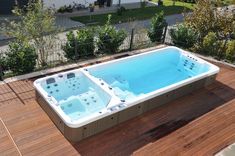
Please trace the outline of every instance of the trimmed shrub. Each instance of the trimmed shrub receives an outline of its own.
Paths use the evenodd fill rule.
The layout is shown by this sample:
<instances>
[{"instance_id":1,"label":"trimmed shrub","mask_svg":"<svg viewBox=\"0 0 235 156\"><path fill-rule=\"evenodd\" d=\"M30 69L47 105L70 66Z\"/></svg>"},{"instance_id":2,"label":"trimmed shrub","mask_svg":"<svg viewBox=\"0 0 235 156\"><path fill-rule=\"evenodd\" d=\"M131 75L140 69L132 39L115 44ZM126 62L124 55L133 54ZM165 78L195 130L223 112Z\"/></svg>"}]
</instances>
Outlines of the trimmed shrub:
<instances>
[{"instance_id":1,"label":"trimmed shrub","mask_svg":"<svg viewBox=\"0 0 235 156\"><path fill-rule=\"evenodd\" d=\"M196 42L198 38L198 36L195 30L184 24L181 24L177 25L177 27L170 30L170 35L173 43L177 46L185 48L191 48Z\"/></svg>"},{"instance_id":2,"label":"trimmed shrub","mask_svg":"<svg viewBox=\"0 0 235 156\"><path fill-rule=\"evenodd\" d=\"M65 57L70 60L76 60L83 57L87 57L94 56L95 45L94 40L94 36L95 34L93 29L87 28L86 29L82 29L78 31L76 31L76 36L71 30L70 32L66 34L67 38L67 40L66 44L61 48L63 49L65 53Z\"/></svg>"},{"instance_id":3,"label":"trimmed shrub","mask_svg":"<svg viewBox=\"0 0 235 156\"><path fill-rule=\"evenodd\" d=\"M62 47L63 50L65 54L65 57L70 60L76 60L80 57L79 56L77 52L76 50L75 52L75 45L78 43L75 43L76 41L75 35L74 35L73 31L71 31L66 34L67 40L66 44L63 46Z\"/></svg>"},{"instance_id":4,"label":"trimmed shrub","mask_svg":"<svg viewBox=\"0 0 235 156\"><path fill-rule=\"evenodd\" d=\"M95 45L94 40L95 33L93 29L87 28L86 29L82 29L78 31L77 32L76 40L78 45L77 46L77 50L80 57L87 57L94 56Z\"/></svg>"},{"instance_id":5,"label":"trimmed shrub","mask_svg":"<svg viewBox=\"0 0 235 156\"><path fill-rule=\"evenodd\" d=\"M11 70L13 73L17 74L21 74L28 73L34 71L36 64L37 55L34 47L26 43L16 42L11 42L9 45L9 49L6 53L6 64L7 68Z\"/></svg>"},{"instance_id":6,"label":"trimmed shrub","mask_svg":"<svg viewBox=\"0 0 235 156\"><path fill-rule=\"evenodd\" d=\"M232 62L235 62L235 40L231 40L233 41L229 41L227 45L226 54L226 59Z\"/></svg>"},{"instance_id":7,"label":"trimmed shrub","mask_svg":"<svg viewBox=\"0 0 235 156\"><path fill-rule=\"evenodd\" d=\"M156 16L152 18L151 23L151 27L149 31L148 30L148 35L151 41L154 42L160 42L162 40L164 27L166 27L167 24L165 19L164 17L164 13L162 10L160 13L155 15Z\"/></svg>"},{"instance_id":8,"label":"trimmed shrub","mask_svg":"<svg viewBox=\"0 0 235 156\"><path fill-rule=\"evenodd\" d=\"M118 30L113 26L110 24L111 16L110 14L108 17L107 24L106 22L105 26L99 28L98 33L98 37L97 44L99 53L108 53L106 54L116 53L123 42L127 36L126 32L123 30Z\"/></svg>"}]
</instances>

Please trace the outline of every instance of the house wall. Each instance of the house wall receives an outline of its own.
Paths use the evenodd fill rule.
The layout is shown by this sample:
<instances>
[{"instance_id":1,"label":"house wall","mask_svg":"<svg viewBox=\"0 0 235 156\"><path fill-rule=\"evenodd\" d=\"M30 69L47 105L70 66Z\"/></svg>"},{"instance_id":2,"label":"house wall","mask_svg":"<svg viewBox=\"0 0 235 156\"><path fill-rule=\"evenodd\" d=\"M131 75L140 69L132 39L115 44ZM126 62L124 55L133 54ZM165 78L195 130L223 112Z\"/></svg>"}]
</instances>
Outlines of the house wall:
<instances>
[{"instance_id":1,"label":"house wall","mask_svg":"<svg viewBox=\"0 0 235 156\"><path fill-rule=\"evenodd\" d=\"M78 4L82 4L88 6L89 6L90 3L93 3L97 0L43 0L45 6L48 7L54 7L52 8L58 9L62 6L67 5L67 6L69 5L73 5L73 1L74 2ZM121 4L132 3L140 2L140 0L121 0ZM113 4L115 5L119 4L119 0L113 0Z\"/></svg>"},{"instance_id":2,"label":"house wall","mask_svg":"<svg viewBox=\"0 0 235 156\"><path fill-rule=\"evenodd\" d=\"M78 4L82 4L88 6L89 6L90 3L94 3L95 0L43 0L44 6L47 7L52 7L56 9L58 9L63 6L65 5L69 6L67 5L73 5L73 1L74 2Z\"/></svg>"}]
</instances>

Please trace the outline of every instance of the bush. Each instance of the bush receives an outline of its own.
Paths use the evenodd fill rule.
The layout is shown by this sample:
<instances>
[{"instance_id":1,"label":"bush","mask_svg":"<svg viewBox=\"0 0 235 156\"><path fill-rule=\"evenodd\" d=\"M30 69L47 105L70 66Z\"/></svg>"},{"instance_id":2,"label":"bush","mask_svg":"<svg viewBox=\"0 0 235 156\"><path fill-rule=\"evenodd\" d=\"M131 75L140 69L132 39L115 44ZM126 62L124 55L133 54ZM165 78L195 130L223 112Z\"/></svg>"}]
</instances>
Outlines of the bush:
<instances>
[{"instance_id":1,"label":"bush","mask_svg":"<svg viewBox=\"0 0 235 156\"><path fill-rule=\"evenodd\" d=\"M35 69L37 56L34 48L30 45L25 43L17 42L13 42L9 44L9 49L6 53L6 65L13 73L18 74L22 74L31 72Z\"/></svg>"},{"instance_id":2,"label":"bush","mask_svg":"<svg viewBox=\"0 0 235 156\"><path fill-rule=\"evenodd\" d=\"M197 3L192 13L189 14L185 16L185 22L195 29L198 33L200 38L199 37L199 41L202 41L204 37L209 33L207 32L215 32L216 34L220 34L221 37L225 38L229 35L230 37L232 33L234 28L234 20L232 14L224 13L219 12L215 7L212 7L212 1L208 0L197 0Z\"/></svg>"},{"instance_id":3,"label":"bush","mask_svg":"<svg viewBox=\"0 0 235 156\"><path fill-rule=\"evenodd\" d=\"M6 61L5 57L1 54L0 55L0 65L3 71L4 70L7 68L6 65Z\"/></svg>"},{"instance_id":4,"label":"bush","mask_svg":"<svg viewBox=\"0 0 235 156\"><path fill-rule=\"evenodd\" d=\"M122 6L118 8L117 11L117 15L120 16L123 14L124 11L125 13L126 9L126 8Z\"/></svg>"},{"instance_id":5,"label":"bush","mask_svg":"<svg viewBox=\"0 0 235 156\"><path fill-rule=\"evenodd\" d=\"M226 59L232 62L235 62L235 40L231 40L233 41L229 41L227 45L226 54Z\"/></svg>"},{"instance_id":6,"label":"bush","mask_svg":"<svg viewBox=\"0 0 235 156\"><path fill-rule=\"evenodd\" d=\"M77 42L77 50L80 57L87 57L94 56L95 45L94 41L94 37L95 33L93 29L89 28L85 28L87 29L82 29L78 31L77 32L76 40Z\"/></svg>"},{"instance_id":7,"label":"bush","mask_svg":"<svg viewBox=\"0 0 235 156\"><path fill-rule=\"evenodd\" d=\"M170 35L172 39L172 42L177 46L185 48L190 48L196 43L198 36L195 30L184 24L179 24L174 30L174 28L170 30Z\"/></svg>"},{"instance_id":8,"label":"bush","mask_svg":"<svg viewBox=\"0 0 235 156\"><path fill-rule=\"evenodd\" d=\"M69 12L69 13L73 12L73 7L71 5L67 6L65 5L61 7L57 10L58 13L62 13Z\"/></svg>"},{"instance_id":9,"label":"bush","mask_svg":"<svg viewBox=\"0 0 235 156\"><path fill-rule=\"evenodd\" d=\"M158 0L158 6L163 6L163 1L162 0Z\"/></svg>"},{"instance_id":10,"label":"bush","mask_svg":"<svg viewBox=\"0 0 235 156\"><path fill-rule=\"evenodd\" d=\"M67 38L67 40L66 44L61 48L63 49L65 53L65 57L69 59L70 60L76 60L80 58L85 57L93 56L94 54L95 47L94 38L94 33L93 29L87 28L86 29L82 29L76 32L76 36L71 30L70 32L66 34Z\"/></svg>"},{"instance_id":11,"label":"bush","mask_svg":"<svg viewBox=\"0 0 235 156\"><path fill-rule=\"evenodd\" d=\"M141 8L145 8L147 5L147 4L146 0L142 0L140 4L141 6Z\"/></svg>"},{"instance_id":12,"label":"bush","mask_svg":"<svg viewBox=\"0 0 235 156\"><path fill-rule=\"evenodd\" d=\"M0 81L2 81L3 80L4 72L6 69L6 64L5 57L2 57L4 56L0 54Z\"/></svg>"},{"instance_id":13,"label":"bush","mask_svg":"<svg viewBox=\"0 0 235 156\"><path fill-rule=\"evenodd\" d=\"M164 27L166 27L167 24L165 19L164 17L164 13L163 11L161 12L160 13L155 15L156 16L152 18L151 23L151 27L149 31L148 30L148 35L151 41L154 42L160 42L162 40Z\"/></svg>"},{"instance_id":14,"label":"bush","mask_svg":"<svg viewBox=\"0 0 235 156\"><path fill-rule=\"evenodd\" d=\"M65 53L65 57L70 60L77 60L79 58L78 54L75 50L76 39L74 34L73 31L71 31L66 34L67 40L66 44L63 46L62 47L62 48Z\"/></svg>"},{"instance_id":15,"label":"bush","mask_svg":"<svg viewBox=\"0 0 235 156\"><path fill-rule=\"evenodd\" d=\"M122 16L122 12L121 8L118 8L117 10L117 14L118 16Z\"/></svg>"},{"instance_id":16,"label":"bush","mask_svg":"<svg viewBox=\"0 0 235 156\"><path fill-rule=\"evenodd\" d=\"M53 47L55 42L57 41L56 35L58 31L58 27L56 25L55 21L54 10L52 9L48 9L43 6L43 2L40 0L30 0L26 7L21 8L19 7L18 6L14 8L13 12L16 17L21 20L9 20L2 23L6 23L0 28L8 37L14 38L18 41L26 43L32 43L34 46L38 55L38 59L37 60L38 66L46 66L49 60L49 55L51 55L51 47Z\"/></svg>"},{"instance_id":17,"label":"bush","mask_svg":"<svg viewBox=\"0 0 235 156\"><path fill-rule=\"evenodd\" d=\"M126 32L123 30L118 30L113 26L110 24L111 16L109 14L107 24L106 22L105 26L99 28L98 34L98 38L97 42L98 50L100 53L114 53L118 51L118 49L121 45L127 36Z\"/></svg>"},{"instance_id":18,"label":"bush","mask_svg":"<svg viewBox=\"0 0 235 156\"><path fill-rule=\"evenodd\" d=\"M218 38L214 32L209 32L208 35L206 35L203 39L201 50L201 52L207 55L215 56L219 56L221 54L222 48L222 42L218 40Z\"/></svg>"},{"instance_id":19,"label":"bush","mask_svg":"<svg viewBox=\"0 0 235 156\"><path fill-rule=\"evenodd\" d=\"M120 7L120 8L122 12L123 12L127 11L125 7L123 6Z\"/></svg>"}]
</instances>

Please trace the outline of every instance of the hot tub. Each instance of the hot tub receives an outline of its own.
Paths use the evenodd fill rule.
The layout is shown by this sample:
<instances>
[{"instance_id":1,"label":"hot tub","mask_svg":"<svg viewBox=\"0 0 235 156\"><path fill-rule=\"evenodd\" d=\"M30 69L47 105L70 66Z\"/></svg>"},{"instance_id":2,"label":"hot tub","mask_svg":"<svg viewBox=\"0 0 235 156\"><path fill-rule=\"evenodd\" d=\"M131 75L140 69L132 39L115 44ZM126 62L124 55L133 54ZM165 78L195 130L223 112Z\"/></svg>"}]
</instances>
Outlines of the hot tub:
<instances>
[{"instance_id":1,"label":"hot tub","mask_svg":"<svg viewBox=\"0 0 235 156\"><path fill-rule=\"evenodd\" d=\"M87 67L57 74L36 80L34 83L36 90L36 96L39 103L64 135L68 139L75 142L95 134L141 114L149 110L153 109L179 97L210 84L214 82L219 69L218 67L195 56L190 53L175 47L168 47L148 52Z\"/></svg>"}]
</instances>

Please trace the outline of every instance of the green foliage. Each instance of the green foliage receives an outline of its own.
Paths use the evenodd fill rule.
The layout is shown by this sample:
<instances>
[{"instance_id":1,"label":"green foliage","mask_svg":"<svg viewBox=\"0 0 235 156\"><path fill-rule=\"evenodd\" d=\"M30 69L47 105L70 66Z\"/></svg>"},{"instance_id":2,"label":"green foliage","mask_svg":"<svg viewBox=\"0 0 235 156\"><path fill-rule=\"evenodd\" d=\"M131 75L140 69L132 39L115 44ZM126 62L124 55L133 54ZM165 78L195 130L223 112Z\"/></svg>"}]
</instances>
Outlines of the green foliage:
<instances>
[{"instance_id":1,"label":"green foliage","mask_svg":"<svg viewBox=\"0 0 235 156\"><path fill-rule=\"evenodd\" d=\"M55 35L58 29L55 25L55 21L54 10L50 9L43 8L43 4L41 0L37 0L35 1L29 1L29 2L26 8L22 9L17 7L13 10L14 15L18 17L19 17L20 20L12 21L7 21L7 24L2 26L1 30L9 36L14 38L18 41L16 42L21 42L25 44L29 43L33 44L35 48L38 55L38 58L39 64L43 66L47 64L48 54L49 56L48 51L50 50L52 45L55 41Z\"/></svg>"},{"instance_id":2,"label":"green foliage","mask_svg":"<svg viewBox=\"0 0 235 156\"><path fill-rule=\"evenodd\" d=\"M6 65L8 69L9 69L16 74L22 74L26 73L31 72L34 70L36 64L36 60L37 56L35 50L31 45L20 42L11 42L9 45L9 49L6 54Z\"/></svg>"},{"instance_id":3,"label":"green foliage","mask_svg":"<svg viewBox=\"0 0 235 156\"><path fill-rule=\"evenodd\" d=\"M71 31L66 35L67 37L67 43L61 48L63 49L65 53L65 57L71 60L76 60L80 58L85 57L94 56L95 45L94 40L94 34L95 34L94 30L90 28L85 28L87 29L82 29L78 31L76 31L76 35Z\"/></svg>"},{"instance_id":4,"label":"green foliage","mask_svg":"<svg viewBox=\"0 0 235 156\"><path fill-rule=\"evenodd\" d=\"M162 10L161 12L155 15L156 16L152 18L151 23L151 27L149 31L148 30L148 35L151 41L154 42L160 42L162 40L164 27L167 25L166 21L164 17L164 13Z\"/></svg>"},{"instance_id":5,"label":"green foliage","mask_svg":"<svg viewBox=\"0 0 235 156\"><path fill-rule=\"evenodd\" d=\"M0 67L1 65L0 69L1 67L3 71L4 70L6 69L6 61L5 57L1 54L0 55Z\"/></svg>"},{"instance_id":6,"label":"green foliage","mask_svg":"<svg viewBox=\"0 0 235 156\"><path fill-rule=\"evenodd\" d=\"M235 62L235 40L231 40L233 41L229 41L227 45L226 54L226 59L232 61L230 62Z\"/></svg>"},{"instance_id":7,"label":"green foliage","mask_svg":"<svg viewBox=\"0 0 235 156\"><path fill-rule=\"evenodd\" d=\"M188 26L184 24L179 24L174 30L174 28L170 30L170 35L174 44L177 46L185 48L191 48L196 42L198 37L196 36L198 36L196 31Z\"/></svg>"},{"instance_id":8,"label":"green foliage","mask_svg":"<svg viewBox=\"0 0 235 156\"><path fill-rule=\"evenodd\" d=\"M228 14L219 12L219 11L214 9L217 9L213 7L210 0L198 0L197 3L197 4L192 14L187 15L185 18L186 23L195 29L199 33L200 41L209 33L207 32L214 32L221 35L221 37L225 37L224 38L233 33L234 25L234 20L232 16Z\"/></svg>"},{"instance_id":9,"label":"green foliage","mask_svg":"<svg viewBox=\"0 0 235 156\"><path fill-rule=\"evenodd\" d=\"M70 32L66 34L67 40L66 44L63 46L62 47L62 48L65 53L65 57L70 60L77 60L79 57L78 53L75 51L75 46L76 38L73 32L74 31L70 31Z\"/></svg>"},{"instance_id":10,"label":"green foliage","mask_svg":"<svg viewBox=\"0 0 235 156\"><path fill-rule=\"evenodd\" d=\"M147 4L146 0L141 0L140 5L141 8L145 8L147 5Z\"/></svg>"},{"instance_id":11,"label":"green foliage","mask_svg":"<svg viewBox=\"0 0 235 156\"><path fill-rule=\"evenodd\" d=\"M85 29L82 29L78 31L77 32L76 41L77 39L78 45L78 52L81 57L85 57L94 56L95 45L94 41L94 37L95 33L93 29L89 28Z\"/></svg>"},{"instance_id":12,"label":"green foliage","mask_svg":"<svg viewBox=\"0 0 235 156\"><path fill-rule=\"evenodd\" d=\"M127 36L126 32L123 30L118 30L113 26L110 24L111 16L110 14L108 17L107 24L106 22L105 26L99 28L98 33L98 38L97 42L98 50L100 53L114 53L118 51L118 49L121 45Z\"/></svg>"},{"instance_id":13,"label":"green foliage","mask_svg":"<svg viewBox=\"0 0 235 156\"><path fill-rule=\"evenodd\" d=\"M222 42L220 41L219 40L217 36L214 32L209 32L208 35L205 36L202 43L201 51L206 54L208 55L215 56L219 56L222 50Z\"/></svg>"},{"instance_id":14,"label":"green foliage","mask_svg":"<svg viewBox=\"0 0 235 156\"><path fill-rule=\"evenodd\" d=\"M121 8L118 8L117 11L117 15L120 16L122 15L122 11Z\"/></svg>"},{"instance_id":15,"label":"green foliage","mask_svg":"<svg viewBox=\"0 0 235 156\"><path fill-rule=\"evenodd\" d=\"M223 59L225 58L231 61L233 60L233 48L232 43L234 43L229 40L234 40L235 32L235 25L234 16L228 12L224 12L215 7L216 6L220 6L222 1L199 0L198 0L195 8L192 14L190 14L185 18L186 24L198 31L198 36L199 36L197 44L195 44L196 49L205 54L213 56L219 59Z\"/></svg>"},{"instance_id":16,"label":"green foliage","mask_svg":"<svg viewBox=\"0 0 235 156\"><path fill-rule=\"evenodd\" d=\"M0 81L2 81L3 80L4 72L6 69L6 61L5 57L1 54L0 55Z\"/></svg>"},{"instance_id":17,"label":"green foliage","mask_svg":"<svg viewBox=\"0 0 235 156\"><path fill-rule=\"evenodd\" d=\"M57 10L58 13L62 13L69 12L69 13L73 12L73 8L70 4L69 6L65 5L61 7Z\"/></svg>"},{"instance_id":18,"label":"green foliage","mask_svg":"<svg viewBox=\"0 0 235 156\"><path fill-rule=\"evenodd\" d=\"M162 6L163 5L163 1L162 0L158 0L158 6Z\"/></svg>"},{"instance_id":19,"label":"green foliage","mask_svg":"<svg viewBox=\"0 0 235 156\"><path fill-rule=\"evenodd\" d=\"M122 6L117 9L117 14L118 16L122 16L122 15L126 10L126 8Z\"/></svg>"},{"instance_id":20,"label":"green foliage","mask_svg":"<svg viewBox=\"0 0 235 156\"><path fill-rule=\"evenodd\" d=\"M230 5L235 4L235 1L233 0L212 0L212 4L213 4L217 7L227 6Z\"/></svg>"}]
</instances>

